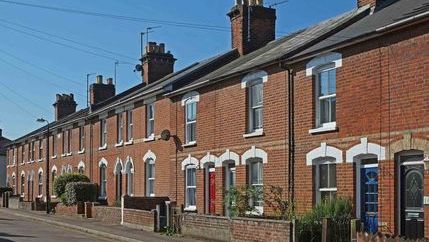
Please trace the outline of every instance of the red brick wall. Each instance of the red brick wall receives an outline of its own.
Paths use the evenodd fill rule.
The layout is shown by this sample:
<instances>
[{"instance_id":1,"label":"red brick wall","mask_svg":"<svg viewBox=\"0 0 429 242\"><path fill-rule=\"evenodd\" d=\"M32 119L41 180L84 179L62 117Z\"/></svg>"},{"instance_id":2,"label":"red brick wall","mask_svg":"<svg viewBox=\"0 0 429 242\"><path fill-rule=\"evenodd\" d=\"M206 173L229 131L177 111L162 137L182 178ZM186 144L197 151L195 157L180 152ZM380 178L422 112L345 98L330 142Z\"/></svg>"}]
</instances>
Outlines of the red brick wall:
<instances>
[{"instance_id":1,"label":"red brick wall","mask_svg":"<svg viewBox=\"0 0 429 242\"><path fill-rule=\"evenodd\" d=\"M121 208L114 207L98 206L93 206L93 218L103 221L107 223L114 224L120 224L121 220Z\"/></svg>"},{"instance_id":2,"label":"red brick wall","mask_svg":"<svg viewBox=\"0 0 429 242\"><path fill-rule=\"evenodd\" d=\"M84 208L83 204L68 206L60 203L56 205L55 209L55 213L59 215L62 215L75 216L79 214L84 214Z\"/></svg>"},{"instance_id":3,"label":"red brick wall","mask_svg":"<svg viewBox=\"0 0 429 242\"><path fill-rule=\"evenodd\" d=\"M123 214L123 223L122 225L139 229L141 229L149 231L154 231L156 226L156 222L155 213L151 211L138 210L134 209L124 209Z\"/></svg>"}]
</instances>

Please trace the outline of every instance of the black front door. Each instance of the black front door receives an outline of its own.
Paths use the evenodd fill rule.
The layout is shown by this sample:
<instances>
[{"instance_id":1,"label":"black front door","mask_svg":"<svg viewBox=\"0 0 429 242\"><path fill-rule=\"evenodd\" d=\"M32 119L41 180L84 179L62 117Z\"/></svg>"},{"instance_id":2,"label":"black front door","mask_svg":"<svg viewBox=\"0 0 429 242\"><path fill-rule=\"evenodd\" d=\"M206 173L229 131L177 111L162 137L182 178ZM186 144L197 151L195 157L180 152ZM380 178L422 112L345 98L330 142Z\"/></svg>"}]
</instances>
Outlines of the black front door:
<instances>
[{"instance_id":1,"label":"black front door","mask_svg":"<svg viewBox=\"0 0 429 242\"><path fill-rule=\"evenodd\" d=\"M424 169L423 165L418 164L416 165L402 165L401 168L401 235L411 239L424 238L424 210L423 206L424 192L424 178L423 180Z\"/></svg>"}]
</instances>

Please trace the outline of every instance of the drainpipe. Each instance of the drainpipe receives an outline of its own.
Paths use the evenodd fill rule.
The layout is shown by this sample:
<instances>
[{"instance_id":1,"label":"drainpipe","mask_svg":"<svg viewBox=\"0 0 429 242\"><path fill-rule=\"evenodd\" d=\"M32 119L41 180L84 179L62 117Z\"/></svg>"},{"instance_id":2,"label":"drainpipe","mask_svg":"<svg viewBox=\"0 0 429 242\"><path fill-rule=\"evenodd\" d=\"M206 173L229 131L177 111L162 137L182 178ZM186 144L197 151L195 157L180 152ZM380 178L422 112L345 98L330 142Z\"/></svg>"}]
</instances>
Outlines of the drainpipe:
<instances>
[{"instance_id":1,"label":"drainpipe","mask_svg":"<svg viewBox=\"0 0 429 242\"><path fill-rule=\"evenodd\" d=\"M295 186L294 182L295 174L295 139L294 134L295 136L294 123L295 125L294 114L294 70L288 65L284 62L280 62L279 67L288 72L287 77L288 75L287 82L287 99L286 101L288 105L288 129L287 133L288 139L287 143L288 163L288 194L290 201L294 204L295 198ZM294 210L294 205L292 207L292 213Z\"/></svg>"}]
</instances>

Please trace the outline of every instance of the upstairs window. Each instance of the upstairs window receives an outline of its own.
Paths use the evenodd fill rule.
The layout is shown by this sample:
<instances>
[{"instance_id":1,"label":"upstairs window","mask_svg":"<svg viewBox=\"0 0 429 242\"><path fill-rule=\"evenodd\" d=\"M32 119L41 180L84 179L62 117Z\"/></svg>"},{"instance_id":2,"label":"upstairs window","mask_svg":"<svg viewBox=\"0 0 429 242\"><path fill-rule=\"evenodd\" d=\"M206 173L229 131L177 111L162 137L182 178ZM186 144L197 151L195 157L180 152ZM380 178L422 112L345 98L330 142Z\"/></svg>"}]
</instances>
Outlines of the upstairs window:
<instances>
[{"instance_id":1,"label":"upstairs window","mask_svg":"<svg viewBox=\"0 0 429 242\"><path fill-rule=\"evenodd\" d=\"M84 151L85 147L85 128L86 127L82 126L80 127L79 128L79 151Z\"/></svg>"},{"instance_id":2,"label":"upstairs window","mask_svg":"<svg viewBox=\"0 0 429 242\"><path fill-rule=\"evenodd\" d=\"M64 130L62 133L62 153L63 155L67 153L67 146L66 142L67 142L66 136L66 132Z\"/></svg>"},{"instance_id":3,"label":"upstairs window","mask_svg":"<svg viewBox=\"0 0 429 242\"><path fill-rule=\"evenodd\" d=\"M71 143L72 137L72 130L70 129L68 130L67 131L67 143L66 150L67 154L70 154L72 149L71 150L72 141Z\"/></svg>"},{"instance_id":4,"label":"upstairs window","mask_svg":"<svg viewBox=\"0 0 429 242\"><path fill-rule=\"evenodd\" d=\"M38 144L39 152L38 150L39 154L38 153L39 160L43 159L43 144L42 140L39 140Z\"/></svg>"},{"instance_id":5,"label":"upstairs window","mask_svg":"<svg viewBox=\"0 0 429 242\"><path fill-rule=\"evenodd\" d=\"M248 101L249 105L248 110L248 115L249 124L248 131L249 133L256 132L263 129L263 86L262 79L252 81L249 85L248 90Z\"/></svg>"},{"instance_id":6,"label":"upstairs window","mask_svg":"<svg viewBox=\"0 0 429 242\"><path fill-rule=\"evenodd\" d=\"M100 147L106 147L107 145L107 120L105 119L101 119L100 122Z\"/></svg>"},{"instance_id":7,"label":"upstairs window","mask_svg":"<svg viewBox=\"0 0 429 242\"><path fill-rule=\"evenodd\" d=\"M34 161L35 159L35 143L33 140L31 143L31 161Z\"/></svg>"},{"instance_id":8,"label":"upstairs window","mask_svg":"<svg viewBox=\"0 0 429 242\"><path fill-rule=\"evenodd\" d=\"M332 65L321 67L318 71L316 79L316 115L317 119L316 121L317 127L321 127L325 124L332 123L336 121L336 68Z\"/></svg>"},{"instance_id":9,"label":"upstairs window","mask_svg":"<svg viewBox=\"0 0 429 242\"><path fill-rule=\"evenodd\" d=\"M183 96L181 103L183 107L184 105L185 121L185 144L192 145L196 143L197 137L197 104L199 101L200 97L198 93L194 91L188 93Z\"/></svg>"},{"instance_id":10,"label":"upstairs window","mask_svg":"<svg viewBox=\"0 0 429 242\"><path fill-rule=\"evenodd\" d=\"M155 110L154 103L151 103L146 105L146 137L149 138L154 136L154 132L155 116Z\"/></svg>"},{"instance_id":11,"label":"upstairs window","mask_svg":"<svg viewBox=\"0 0 429 242\"><path fill-rule=\"evenodd\" d=\"M25 157L25 148L23 144L21 147L21 163L22 163L26 162L24 161Z\"/></svg>"},{"instance_id":12,"label":"upstairs window","mask_svg":"<svg viewBox=\"0 0 429 242\"><path fill-rule=\"evenodd\" d=\"M123 114L121 113L117 115L117 144L122 144L123 142L123 131L124 125Z\"/></svg>"},{"instance_id":13,"label":"upstairs window","mask_svg":"<svg viewBox=\"0 0 429 242\"><path fill-rule=\"evenodd\" d=\"M54 135L52 137L52 156L55 157L56 157L57 153L56 137L58 136Z\"/></svg>"},{"instance_id":14,"label":"upstairs window","mask_svg":"<svg viewBox=\"0 0 429 242\"><path fill-rule=\"evenodd\" d=\"M127 142L129 142L133 140L133 112L132 110L128 110L126 113L127 118L127 127L126 138Z\"/></svg>"}]
</instances>

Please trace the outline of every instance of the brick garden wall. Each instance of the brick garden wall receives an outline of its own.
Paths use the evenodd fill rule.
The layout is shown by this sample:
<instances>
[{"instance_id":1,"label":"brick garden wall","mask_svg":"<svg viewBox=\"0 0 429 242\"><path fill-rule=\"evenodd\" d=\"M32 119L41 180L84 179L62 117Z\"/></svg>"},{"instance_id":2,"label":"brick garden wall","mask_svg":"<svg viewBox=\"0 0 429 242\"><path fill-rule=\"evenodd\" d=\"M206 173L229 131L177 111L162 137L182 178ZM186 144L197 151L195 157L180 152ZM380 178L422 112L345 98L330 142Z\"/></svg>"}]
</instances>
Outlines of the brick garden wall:
<instances>
[{"instance_id":1,"label":"brick garden wall","mask_svg":"<svg viewBox=\"0 0 429 242\"><path fill-rule=\"evenodd\" d=\"M121 208L114 207L100 206L94 206L93 209L93 217L98 220L105 221L106 223L119 224L120 224L121 220Z\"/></svg>"},{"instance_id":2,"label":"brick garden wall","mask_svg":"<svg viewBox=\"0 0 429 242\"><path fill-rule=\"evenodd\" d=\"M129 227L145 230L150 231L154 231L156 226L156 212L133 209L124 209L123 212L123 221L122 225Z\"/></svg>"},{"instance_id":3,"label":"brick garden wall","mask_svg":"<svg viewBox=\"0 0 429 242\"><path fill-rule=\"evenodd\" d=\"M224 241L282 241L284 242L291 241L291 223L287 221L282 221L251 218L240 218L228 219L227 217L191 214L184 214L182 220L182 226L181 224L182 234L190 236L213 240Z\"/></svg>"}]
</instances>

